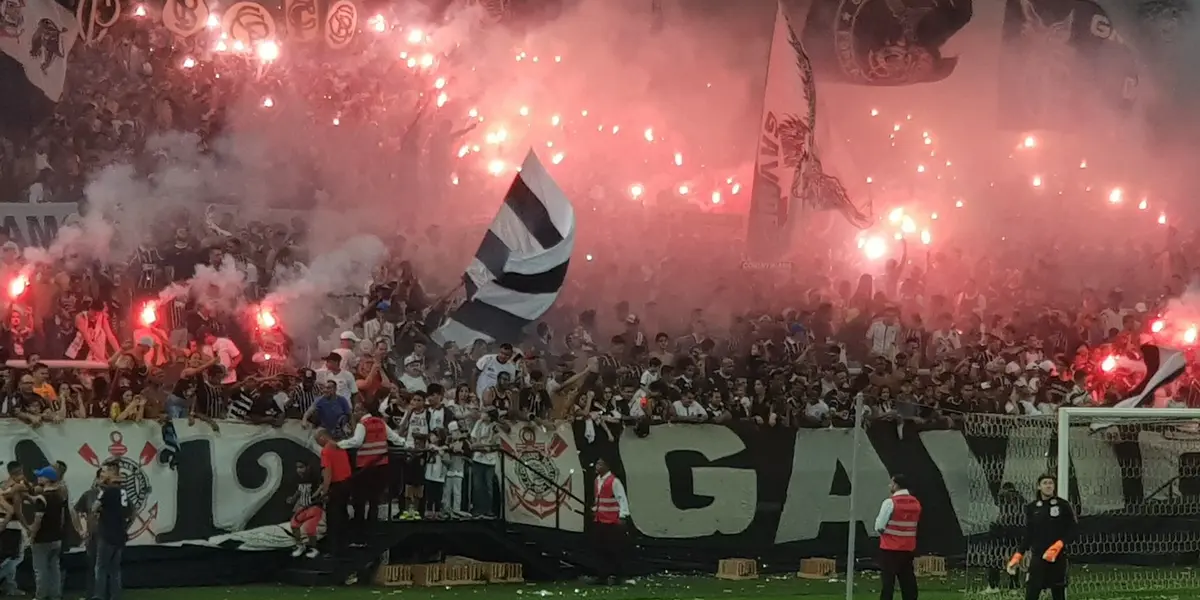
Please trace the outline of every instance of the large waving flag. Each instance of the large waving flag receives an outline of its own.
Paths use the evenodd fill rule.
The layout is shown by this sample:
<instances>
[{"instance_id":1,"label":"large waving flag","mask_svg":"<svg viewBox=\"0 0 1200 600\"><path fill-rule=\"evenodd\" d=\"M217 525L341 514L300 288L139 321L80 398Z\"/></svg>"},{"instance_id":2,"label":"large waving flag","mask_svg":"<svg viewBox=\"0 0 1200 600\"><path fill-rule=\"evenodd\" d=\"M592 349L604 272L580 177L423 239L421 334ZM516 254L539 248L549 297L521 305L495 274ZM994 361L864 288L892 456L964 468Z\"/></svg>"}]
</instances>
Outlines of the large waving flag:
<instances>
[{"instance_id":1,"label":"large waving flag","mask_svg":"<svg viewBox=\"0 0 1200 600\"><path fill-rule=\"evenodd\" d=\"M774 260L782 254L801 214L807 211L838 210L856 227L866 227L871 220L854 206L840 180L826 173L819 157L817 139L817 97L812 65L802 43L790 25L782 4L778 3L764 95L764 106L756 157L749 218L748 252L752 260Z\"/></svg>"},{"instance_id":2,"label":"large waving flag","mask_svg":"<svg viewBox=\"0 0 1200 600\"><path fill-rule=\"evenodd\" d=\"M27 127L29 121L47 116L63 93L68 57L80 31L76 15L53 0L0 0L0 123L5 129Z\"/></svg>"},{"instance_id":3,"label":"large waving flag","mask_svg":"<svg viewBox=\"0 0 1200 600\"><path fill-rule=\"evenodd\" d=\"M463 276L465 301L451 312L432 337L439 343L451 341L465 347L480 339L487 341L518 342L524 327L537 320L553 305L564 283L575 240L575 213L572 205L531 150L513 181L496 216L486 233L470 265Z\"/></svg>"},{"instance_id":4,"label":"large waving flag","mask_svg":"<svg viewBox=\"0 0 1200 600\"><path fill-rule=\"evenodd\" d=\"M1172 382L1186 371L1187 361L1185 353L1178 350L1147 344L1141 347L1146 370L1146 377L1130 392L1130 396L1115 404L1115 408L1133 408L1151 406L1154 400L1155 391Z\"/></svg>"}]
</instances>

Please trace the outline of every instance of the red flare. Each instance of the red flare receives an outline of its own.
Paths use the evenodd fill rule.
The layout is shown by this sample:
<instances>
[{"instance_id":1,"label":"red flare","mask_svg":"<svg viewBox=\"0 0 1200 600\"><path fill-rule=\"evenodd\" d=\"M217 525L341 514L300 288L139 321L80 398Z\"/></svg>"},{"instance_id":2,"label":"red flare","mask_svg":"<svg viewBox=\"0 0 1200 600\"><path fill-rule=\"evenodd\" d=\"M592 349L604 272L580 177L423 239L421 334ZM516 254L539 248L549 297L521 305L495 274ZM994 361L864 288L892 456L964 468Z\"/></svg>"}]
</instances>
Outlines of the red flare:
<instances>
[{"instance_id":1,"label":"red flare","mask_svg":"<svg viewBox=\"0 0 1200 600\"><path fill-rule=\"evenodd\" d=\"M22 273L17 275L9 284L9 292L10 298L15 299L21 296L26 290L29 284L28 276Z\"/></svg>"},{"instance_id":2,"label":"red flare","mask_svg":"<svg viewBox=\"0 0 1200 600\"><path fill-rule=\"evenodd\" d=\"M1109 356L1105 357L1101 363L1101 370L1106 373L1111 372L1116 368L1117 364L1116 358L1110 354Z\"/></svg>"},{"instance_id":3,"label":"red flare","mask_svg":"<svg viewBox=\"0 0 1200 600\"><path fill-rule=\"evenodd\" d=\"M157 303L153 301L147 301L143 306L140 315L140 322L145 327L149 327L157 321Z\"/></svg>"},{"instance_id":4,"label":"red flare","mask_svg":"<svg viewBox=\"0 0 1200 600\"><path fill-rule=\"evenodd\" d=\"M257 318L259 326L265 329L273 329L278 324L276 317L270 309L262 306L257 313Z\"/></svg>"}]
</instances>

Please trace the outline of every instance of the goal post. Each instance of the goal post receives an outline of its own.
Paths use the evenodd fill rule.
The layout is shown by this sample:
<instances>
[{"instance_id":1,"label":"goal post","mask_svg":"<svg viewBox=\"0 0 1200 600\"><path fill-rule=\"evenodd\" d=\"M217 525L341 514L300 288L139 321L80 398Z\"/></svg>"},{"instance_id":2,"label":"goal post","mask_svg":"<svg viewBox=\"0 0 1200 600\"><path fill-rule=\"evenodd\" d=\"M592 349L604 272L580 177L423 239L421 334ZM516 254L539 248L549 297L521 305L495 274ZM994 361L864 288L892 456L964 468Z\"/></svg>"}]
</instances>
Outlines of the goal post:
<instances>
[{"instance_id":1,"label":"goal post","mask_svg":"<svg viewBox=\"0 0 1200 600\"><path fill-rule=\"evenodd\" d=\"M1122 422L1144 423L1175 420L1200 422L1200 409L1166 408L1069 407L1058 410L1057 429L1056 479L1063 487L1059 492L1060 496L1070 501L1078 500L1069 496L1070 468L1070 446L1072 421L1082 424L1090 419L1089 430L1100 425L1099 429L1121 426Z\"/></svg>"},{"instance_id":2,"label":"goal post","mask_svg":"<svg viewBox=\"0 0 1200 600\"><path fill-rule=\"evenodd\" d=\"M967 597L985 598L987 592L1024 584L1023 573L1014 580L1002 572L1005 562L1016 550L1025 531L1024 504L1035 500L1037 478L1050 473L1058 478L1058 494L1075 508L1080 520L1065 552L1071 562L1069 596L1092 598L1200 597L1200 410L1139 408L1063 408L1054 416L965 415L962 433L974 459L969 477L969 511L959 519L966 544Z\"/></svg>"}]
</instances>

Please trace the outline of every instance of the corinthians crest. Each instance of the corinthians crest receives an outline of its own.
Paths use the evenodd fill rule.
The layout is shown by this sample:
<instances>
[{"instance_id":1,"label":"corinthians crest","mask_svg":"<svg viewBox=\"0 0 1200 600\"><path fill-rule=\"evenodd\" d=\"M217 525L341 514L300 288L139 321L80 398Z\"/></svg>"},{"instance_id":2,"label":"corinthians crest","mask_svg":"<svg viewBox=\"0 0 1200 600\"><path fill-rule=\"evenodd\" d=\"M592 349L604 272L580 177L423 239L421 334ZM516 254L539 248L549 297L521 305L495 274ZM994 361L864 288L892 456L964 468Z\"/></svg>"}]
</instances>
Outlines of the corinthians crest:
<instances>
[{"instance_id":1,"label":"corinthians crest","mask_svg":"<svg viewBox=\"0 0 1200 600\"><path fill-rule=\"evenodd\" d=\"M135 459L128 456L129 448L123 444L123 435L116 430L109 434L110 444L106 449L110 457L102 459L90 445L86 443L79 448L78 453L89 465L98 468L104 463L115 462L119 465L119 471L123 481L123 495L128 506L133 511L135 520L127 534L129 540L135 539L144 533L155 534L151 527L158 514L158 506L157 502L147 508L149 497L152 491L148 477L143 468L152 463L159 452L150 442L146 442L141 451Z\"/></svg>"},{"instance_id":2,"label":"corinthians crest","mask_svg":"<svg viewBox=\"0 0 1200 600\"><path fill-rule=\"evenodd\" d=\"M525 424L518 433L515 447L506 440L501 440L504 449L519 458L511 472L515 478L505 477L509 510L523 508L540 519L552 516L569 497L572 485L571 473L561 473L554 461L569 449L568 443L556 431L548 442L539 442L536 427ZM549 482L557 482L557 487Z\"/></svg>"}]
</instances>

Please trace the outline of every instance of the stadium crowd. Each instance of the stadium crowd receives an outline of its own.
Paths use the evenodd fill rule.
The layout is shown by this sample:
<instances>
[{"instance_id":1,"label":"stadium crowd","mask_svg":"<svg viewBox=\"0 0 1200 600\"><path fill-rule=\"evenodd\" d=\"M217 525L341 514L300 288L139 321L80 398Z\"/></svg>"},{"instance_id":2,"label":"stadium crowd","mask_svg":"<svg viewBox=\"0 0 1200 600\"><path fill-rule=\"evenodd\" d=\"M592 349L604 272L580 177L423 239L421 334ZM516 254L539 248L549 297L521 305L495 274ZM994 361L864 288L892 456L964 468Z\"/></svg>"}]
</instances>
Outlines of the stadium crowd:
<instances>
[{"instance_id":1,"label":"stadium crowd","mask_svg":"<svg viewBox=\"0 0 1200 600\"><path fill-rule=\"evenodd\" d=\"M549 418L703 420L749 419L767 426L845 426L853 421L853 400L861 394L874 417L950 428L964 412L1045 415L1063 404L1108 403L1130 388L1121 368L1107 367L1110 357L1136 358L1167 299L1180 296L1191 273L1182 257L1195 245L1172 235L1166 252L1130 247L1117 257L1128 269L1108 268L1131 291L1070 287L1055 261L1017 252L993 257L948 246L918 258L905 252L884 264L865 262L854 251L757 270L732 259L720 226L687 210L647 208L641 216L600 212L580 235L587 259L577 260L556 308L524 340L502 340L513 348L480 342L464 348L434 343L431 337L448 305L444 289L460 268L422 249L458 243L439 212L408 222L407 236L389 240L391 258L353 295L330 299L316 327L295 332L246 308L279 282L303 278L310 255L306 220L242 222L230 212L217 222L193 212L166 216L126 264L26 264L15 242L0 248L0 281L25 276L0 333L5 355L28 366L1 371L6 392L0 414L37 425L77 416L130 420L178 418L274 423L302 417L345 437L351 409L328 410L326 400L377 402L400 426L410 414L445 404L468 436L477 419ZM269 69L236 53L214 54L196 39L175 37L153 19L120 19L103 38L75 46L64 98L51 118L0 141L0 196L12 202L81 202L87 174L124 160L139 165L153 135L184 130L210 142L231 127L233 108L291 88L289 81L304 80L314 122L333 128L339 120L401 124L373 156L381 164L406 164L426 191L446 185L456 125L431 116L429 99L368 83L422 77L396 60L371 78L298 52ZM220 268L230 263L245 276L237 311L193 297L158 298L160 289L194 276L198 265ZM621 239L657 244L658 265L622 260ZM1192 370L1168 391L1174 402L1200 404ZM47 368L47 360L86 360L90 368ZM617 237L602 233L618 225L629 233ZM702 289L708 299L701 308L691 299Z\"/></svg>"},{"instance_id":2,"label":"stadium crowd","mask_svg":"<svg viewBox=\"0 0 1200 600\"><path fill-rule=\"evenodd\" d=\"M145 319L145 302L170 282L186 281L201 263L218 269L228 258L246 275L244 293L250 302L280 281L304 276L307 226L300 218L287 223L239 222L229 213L217 224L186 213L164 221L127 265L40 266L14 305L0 345L31 368L3 372L8 389L3 414L36 422L82 416L134 419L174 416L263 420L303 416L325 389L319 382L338 378L337 394L349 400L371 397L404 408L440 384L457 412L481 404L498 407L501 415L555 416L549 398L596 358L595 374L565 402L585 412L692 419L748 418L768 424L846 424L853 397L862 393L875 416L949 424L960 411L1042 414L1063 403L1106 402L1123 392L1121 380L1100 367L1107 356L1135 356L1165 299L1182 293L1188 268L1178 259L1190 245L1175 242L1161 277L1135 277L1136 293L1064 288L1059 267L1042 258L1030 270L948 249L910 260L907 252L854 283L841 278L863 266L848 260L805 261L781 270L750 272L734 263L713 267L712 233L683 213L670 218L684 224L662 235L667 260L656 266L622 264L618 247L595 240L597 260L578 261L558 307L526 340L508 340L520 350L510 377L494 389L476 386L484 360L497 350L481 342L469 348L439 347L429 338L446 306L421 284L457 270L416 255L419 246L450 244L432 223L392 242L392 257L357 297L332 300L315 331L297 332L256 323L251 311L226 312L193 298L176 298L153 306L154 318ZM209 56L194 38L178 38L155 22L121 19L108 35L73 52L66 95L53 116L25 135L2 141L0 188L6 200L32 202L80 202L87 174L119 161L138 161L153 134L183 130L211 140L227 125L226 112L240 100L263 97L300 74L315 84L304 90L315 98L337 98L339 118L369 120L397 117L371 113L397 104L386 90L347 85L365 78L296 55L285 68L263 70L236 54ZM402 117L414 120L378 154L384 161L409 151L418 171L442 172L454 128L432 120L420 102ZM11 281L22 269L21 249L11 242L0 249L0 279ZM46 369L38 363L53 358L107 363L112 370ZM696 308L678 291L712 289L710 306ZM1194 404L1194 381L1189 375L1173 389L1174 399ZM1122 258L1133 266L1156 260L1148 250L1130 249ZM393 62L398 70L378 80L419 76ZM692 269L703 264L710 278L697 281ZM613 301L614 307L594 305L595 297ZM188 56L207 58L183 69ZM658 213L644 223L661 224Z\"/></svg>"}]
</instances>

